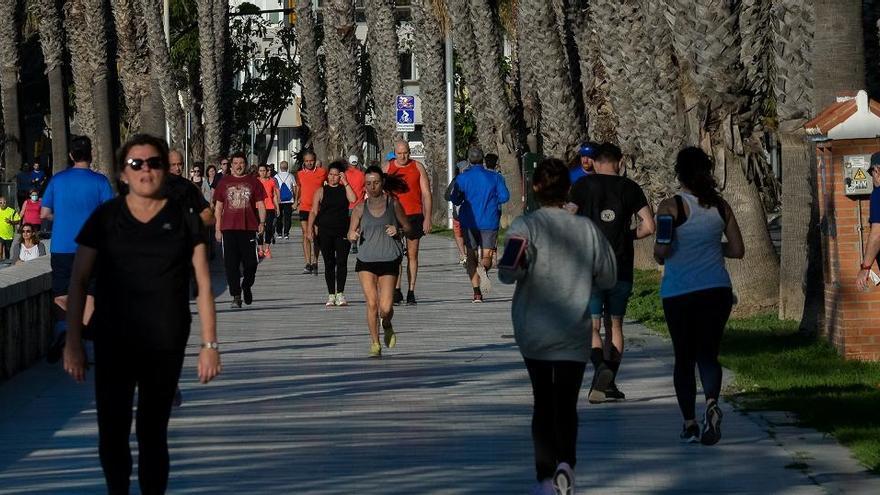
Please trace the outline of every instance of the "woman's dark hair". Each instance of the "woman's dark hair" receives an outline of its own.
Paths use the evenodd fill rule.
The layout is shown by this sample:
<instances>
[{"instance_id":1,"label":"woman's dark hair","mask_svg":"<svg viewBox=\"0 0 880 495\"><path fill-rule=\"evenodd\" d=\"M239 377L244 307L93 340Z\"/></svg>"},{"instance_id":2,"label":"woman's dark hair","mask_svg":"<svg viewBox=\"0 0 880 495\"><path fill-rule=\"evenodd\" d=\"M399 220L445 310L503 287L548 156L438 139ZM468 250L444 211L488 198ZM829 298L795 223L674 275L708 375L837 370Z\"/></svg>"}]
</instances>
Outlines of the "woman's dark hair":
<instances>
[{"instance_id":1,"label":"woman's dark hair","mask_svg":"<svg viewBox=\"0 0 880 495\"><path fill-rule=\"evenodd\" d=\"M401 194L409 191L409 187L403 179L395 175L389 175L383 172L379 166L373 165L365 169L365 175L376 174L383 180L383 190L389 193L396 194Z\"/></svg>"},{"instance_id":2,"label":"woman's dark hair","mask_svg":"<svg viewBox=\"0 0 880 495\"><path fill-rule=\"evenodd\" d=\"M332 162L326 167L328 171L331 169L337 169L340 173L344 173L348 167L348 162L343 159L337 159Z\"/></svg>"},{"instance_id":3,"label":"woman's dark hair","mask_svg":"<svg viewBox=\"0 0 880 495\"><path fill-rule=\"evenodd\" d=\"M686 147L679 152L676 159L675 172L680 183L692 192L698 199L700 205L704 207L721 207L722 199L717 189L717 183L713 173L713 163L711 159L702 149L695 147Z\"/></svg>"},{"instance_id":4,"label":"woman's dark hair","mask_svg":"<svg viewBox=\"0 0 880 495\"><path fill-rule=\"evenodd\" d=\"M131 149L135 146L152 146L158 151L162 164L163 170L167 171L169 168L169 147L164 139L148 134L136 134L129 138L118 150L116 156L115 172L117 177L126 166L126 158Z\"/></svg>"},{"instance_id":5,"label":"woman's dark hair","mask_svg":"<svg viewBox=\"0 0 880 495\"><path fill-rule=\"evenodd\" d=\"M214 165L209 165L205 170L205 176L209 175L208 174L208 171L213 169L213 170L217 171L217 167Z\"/></svg>"},{"instance_id":6,"label":"woman's dark hair","mask_svg":"<svg viewBox=\"0 0 880 495\"><path fill-rule=\"evenodd\" d=\"M569 169L560 159L550 157L541 160L534 171L533 180L534 195L536 200L543 205L561 205L566 201L571 185Z\"/></svg>"}]
</instances>

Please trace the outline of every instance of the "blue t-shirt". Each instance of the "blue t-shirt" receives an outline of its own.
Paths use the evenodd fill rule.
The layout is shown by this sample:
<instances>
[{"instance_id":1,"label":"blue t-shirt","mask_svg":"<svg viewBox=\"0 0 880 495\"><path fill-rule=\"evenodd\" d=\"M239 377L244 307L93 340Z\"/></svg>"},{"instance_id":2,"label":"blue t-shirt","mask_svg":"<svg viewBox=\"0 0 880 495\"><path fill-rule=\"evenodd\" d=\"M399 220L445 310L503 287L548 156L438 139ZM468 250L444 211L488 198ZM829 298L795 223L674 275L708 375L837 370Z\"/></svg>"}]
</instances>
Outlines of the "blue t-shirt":
<instances>
[{"instance_id":1,"label":"blue t-shirt","mask_svg":"<svg viewBox=\"0 0 880 495\"><path fill-rule=\"evenodd\" d=\"M875 187L872 192L870 198L870 210L869 223L873 224L876 223L880 223L880 188Z\"/></svg>"},{"instance_id":2,"label":"blue t-shirt","mask_svg":"<svg viewBox=\"0 0 880 495\"><path fill-rule=\"evenodd\" d=\"M37 184L43 181L45 177L45 172L41 170L31 170L29 175L31 184Z\"/></svg>"},{"instance_id":3,"label":"blue t-shirt","mask_svg":"<svg viewBox=\"0 0 880 495\"><path fill-rule=\"evenodd\" d=\"M467 170L456 177L450 197L453 204L460 206L458 217L462 228L484 230L499 230L500 206L509 200L510 196L505 182L501 174L488 170L481 165L471 165Z\"/></svg>"},{"instance_id":4,"label":"blue t-shirt","mask_svg":"<svg viewBox=\"0 0 880 495\"><path fill-rule=\"evenodd\" d=\"M585 171L582 166L578 165L578 166L571 170L570 171L570 181L573 186L579 179L591 174L589 172Z\"/></svg>"},{"instance_id":5,"label":"blue t-shirt","mask_svg":"<svg viewBox=\"0 0 880 495\"><path fill-rule=\"evenodd\" d=\"M41 205L52 210L54 217L52 230L51 247L51 253L75 253L78 246L75 239L85 222L98 206L112 198L113 194L109 181L105 176L87 169L77 168L70 168L55 175L47 186Z\"/></svg>"}]
</instances>

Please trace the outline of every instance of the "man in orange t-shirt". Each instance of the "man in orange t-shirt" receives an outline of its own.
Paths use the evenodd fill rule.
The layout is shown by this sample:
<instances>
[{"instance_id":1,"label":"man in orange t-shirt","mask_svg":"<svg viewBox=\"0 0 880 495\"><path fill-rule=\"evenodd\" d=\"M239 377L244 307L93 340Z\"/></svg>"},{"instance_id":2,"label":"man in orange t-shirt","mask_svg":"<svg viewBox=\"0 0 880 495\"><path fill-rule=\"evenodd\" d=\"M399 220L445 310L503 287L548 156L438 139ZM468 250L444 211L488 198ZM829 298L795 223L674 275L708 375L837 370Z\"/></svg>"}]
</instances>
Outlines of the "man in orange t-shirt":
<instances>
[{"instance_id":1,"label":"man in orange t-shirt","mask_svg":"<svg viewBox=\"0 0 880 495\"><path fill-rule=\"evenodd\" d=\"M308 151L303 156L303 167L296 173L296 178L299 185L294 203L299 205L300 224L303 235L303 249L305 264L304 273L318 275L317 250L313 242L308 240L306 230L315 192L323 186L327 173L326 168L316 167L317 159L315 153Z\"/></svg>"},{"instance_id":2,"label":"man in orange t-shirt","mask_svg":"<svg viewBox=\"0 0 880 495\"><path fill-rule=\"evenodd\" d=\"M279 191L277 183L270 175L270 166L263 164L258 167L259 180L263 186L265 191L265 197L264 202L266 213L266 224L262 234L259 240L260 247L258 251L258 256L261 257L271 258L270 244L274 243L274 223L276 219L277 207L280 203Z\"/></svg>"},{"instance_id":3,"label":"man in orange t-shirt","mask_svg":"<svg viewBox=\"0 0 880 495\"><path fill-rule=\"evenodd\" d=\"M405 181L409 187L408 191L397 196L414 232L406 238L407 256L408 290L406 301L407 306L417 304L414 292L418 269L418 255L420 239L431 230L431 219L432 199L429 181L425 168L420 162L410 159L410 147L406 141L398 141L395 146L395 159L387 162L382 169L389 175L396 175ZM400 289L402 277L398 277L397 286L394 296L394 301L397 305L404 299Z\"/></svg>"}]
</instances>

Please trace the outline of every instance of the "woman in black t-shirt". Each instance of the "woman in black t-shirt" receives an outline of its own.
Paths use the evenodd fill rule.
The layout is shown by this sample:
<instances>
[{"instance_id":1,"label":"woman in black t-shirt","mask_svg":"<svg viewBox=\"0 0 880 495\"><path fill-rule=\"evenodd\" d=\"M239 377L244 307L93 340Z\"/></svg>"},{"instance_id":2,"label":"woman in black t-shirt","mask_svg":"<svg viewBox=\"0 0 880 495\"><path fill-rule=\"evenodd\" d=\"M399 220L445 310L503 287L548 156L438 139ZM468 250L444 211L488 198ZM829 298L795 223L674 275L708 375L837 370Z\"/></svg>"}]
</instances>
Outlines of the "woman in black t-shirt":
<instances>
[{"instance_id":1,"label":"woman in black t-shirt","mask_svg":"<svg viewBox=\"0 0 880 495\"><path fill-rule=\"evenodd\" d=\"M347 277L347 261L351 245L347 238L349 219L348 204L357 201L356 194L347 182L345 172L348 163L343 160L337 160L328 165L327 184L315 192L306 230L307 239L312 241L317 233L318 244L325 266L325 279L328 291L327 307L348 305L344 295L344 290Z\"/></svg>"},{"instance_id":2,"label":"woman in black t-shirt","mask_svg":"<svg viewBox=\"0 0 880 495\"><path fill-rule=\"evenodd\" d=\"M95 337L95 379L99 440L99 453L109 493L128 493L132 463L129 442L135 387L138 391L136 427L139 453L139 482L142 493L164 493L167 487L169 468L167 437L168 420L183 361L191 323L188 293L190 275L193 267L199 290L198 307L201 324L202 347L198 362L198 377L205 384L220 372L220 361L216 337L215 313L202 224L197 213L174 199L163 197L162 184L168 172L168 148L163 140L147 135L135 135L121 148L117 156L116 173L127 188L126 193L100 206L86 222L76 240L79 245L74 263L69 293L67 318L68 330L64 355L64 369L78 382L84 381L86 368L81 338L86 289L92 272L96 275L95 313L91 321Z\"/></svg>"}]
</instances>

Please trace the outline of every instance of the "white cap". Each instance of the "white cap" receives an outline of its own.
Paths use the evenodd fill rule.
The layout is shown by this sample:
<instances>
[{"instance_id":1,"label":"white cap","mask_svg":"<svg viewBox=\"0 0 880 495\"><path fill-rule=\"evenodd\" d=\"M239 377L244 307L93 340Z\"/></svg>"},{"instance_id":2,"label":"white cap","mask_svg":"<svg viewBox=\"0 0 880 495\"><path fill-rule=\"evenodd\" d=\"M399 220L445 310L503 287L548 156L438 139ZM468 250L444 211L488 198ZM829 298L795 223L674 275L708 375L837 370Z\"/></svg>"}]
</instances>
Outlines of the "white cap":
<instances>
[{"instance_id":1,"label":"white cap","mask_svg":"<svg viewBox=\"0 0 880 495\"><path fill-rule=\"evenodd\" d=\"M348 157L348 162L353 164L357 164L359 163L359 159L358 156L354 155L352 155Z\"/></svg>"}]
</instances>

